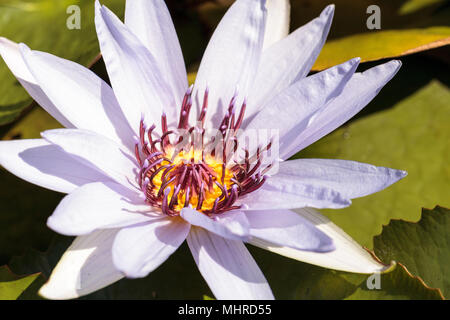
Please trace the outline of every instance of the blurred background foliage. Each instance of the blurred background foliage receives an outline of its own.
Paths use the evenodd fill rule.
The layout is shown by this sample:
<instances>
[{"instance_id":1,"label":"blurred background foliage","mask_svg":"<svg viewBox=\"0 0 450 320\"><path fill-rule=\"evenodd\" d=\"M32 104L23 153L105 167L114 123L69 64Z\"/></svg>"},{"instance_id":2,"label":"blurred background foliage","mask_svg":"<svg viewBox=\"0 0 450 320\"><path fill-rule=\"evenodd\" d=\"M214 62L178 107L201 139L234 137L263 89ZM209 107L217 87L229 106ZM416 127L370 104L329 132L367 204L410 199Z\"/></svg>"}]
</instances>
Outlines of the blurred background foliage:
<instances>
[{"instance_id":1,"label":"blurred background foliage","mask_svg":"<svg viewBox=\"0 0 450 320\"><path fill-rule=\"evenodd\" d=\"M382 276L382 290L368 290L365 285L366 276L333 271L295 261L255 248L249 248L265 274L277 298L286 299L441 299L450 295L450 232L449 208L450 160L450 0L335 0L336 10L328 41L313 69L318 71L357 56L362 58L361 71L392 58L402 59L403 66L398 74L362 112L342 127L299 153L295 157L348 159L405 170L409 173L408 177L384 191L354 201L351 207L339 210L322 210L326 215L362 245L370 249L385 263L395 260L398 264L394 271ZM36 291L45 280L72 239L58 236L46 227L46 220L63 196L27 183L0 169L0 265L9 265L0 268L0 299L11 298L36 299ZM0 35L17 42L24 42L33 49L45 51L90 67L107 81L107 76L99 52L94 25L93 0L0 0ZM124 299L183 298L201 299L204 295L213 296L198 271L185 244L166 263L144 280L123 280L86 298L120 298ZM233 0L167 0L181 43L191 82L213 30ZM3 140L37 138L41 131L61 126L28 97L2 60L0 62L0 135ZM330 1L320 0L292 0L291 31L317 16ZM73 4L81 6L81 30L66 29L67 7ZM381 30L367 30L367 6L374 4L381 8ZM124 0L103 0L104 4L123 18Z\"/></svg>"}]
</instances>

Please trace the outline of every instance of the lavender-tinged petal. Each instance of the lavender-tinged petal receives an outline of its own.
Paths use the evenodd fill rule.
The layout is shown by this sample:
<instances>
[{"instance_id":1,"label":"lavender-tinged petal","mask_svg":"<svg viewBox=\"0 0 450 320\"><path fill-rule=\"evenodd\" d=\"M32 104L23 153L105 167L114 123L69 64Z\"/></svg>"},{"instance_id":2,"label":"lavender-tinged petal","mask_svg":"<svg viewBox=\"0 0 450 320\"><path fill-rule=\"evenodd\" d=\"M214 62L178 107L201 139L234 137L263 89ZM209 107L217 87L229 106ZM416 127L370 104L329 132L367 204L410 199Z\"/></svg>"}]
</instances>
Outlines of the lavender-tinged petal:
<instances>
[{"instance_id":1,"label":"lavender-tinged petal","mask_svg":"<svg viewBox=\"0 0 450 320\"><path fill-rule=\"evenodd\" d=\"M154 58L148 50L132 32L105 6L101 6L97 0L96 4L95 23L100 46L112 86L123 112L134 131L138 133L141 117L144 114L148 123L154 123L159 127L161 122L160 117L164 110L170 119L175 119L175 102L172 98L170 87L166 84Z\"/></svg>"},{"instance_id":2,"label":"lavender-tinged petal","mask_svg":"<svg viewBox=\"0 0 450 320\"><path fill-rule=\"evenodd\" d=\"M230 299L237 300L272 300L274 298L268 283L258 266L244 245L241 241L229 240L197 227L192 227L188 237L187 242L194 258L201 273L216 298L222 300L226 300Z\"/></svg>"},{"instance_id":3,"label":"lavender-tinged petal","mask_svg":"<svg viewBox=\"0 0 450 320\"><path fill-rule=\"evenodd\" d=\"M141 195L113 182L109 183L95 183L87 184L77 189L64 198L47 221L47 225L53 230L61 234L72 236L76 236L88 234L96 230L101 229L119 228L161 218L160 214L152 211L151 207L142 199Z\"/></svg>"},{"instance_id":4,"label":"lavender-tinged petal","mask_svg":"<svg viewBox=\"0 0 450 320\"><path fill-rule=\"evenodd\" d=\"M304 183L296 177L276 176L272 176L257 190L239 199L235 204L244 206L240 210L261 210L284 209L290 209L306 207L323 208L331 208L335 209L347 207L351 204L351 201L338 192L330 188L321 186L316 186L312 184Z\"/></svg>"},{"instance_id":5,"label":"lavender-tinged petal","mask_svg":"<svg viewBox=\"0 0 450 320\"><path fill-rule=\"evenodd\" d=\"M351 199L365 196L382 190L403 178L408 174L404 171L383 167L379 167L372 165L353 161L324 159L298 159L281 162L277 173L275 179L279 177L291 177L299 181L319 187L327 187L337 191L346 198Z\"/></svg>"},{"instance_id":6,"label":"lavender-tinged petal","mask_svg":"<svg viewBox=\"0 0 450 320\"><path fill-rule=\"evenodd\" d=\"M177 106L181 106L182 98L188 87L187 75L182 52L175 29L165 2L162 0L126 0L125 24L140 40L143 45L147 47L153 56L167 84L171 87L173 96Z\"/></svg>"},{"instance_id":7,"label":"lavender-tinged petal","mask_svg":"<svg viewBox=\"0 0 450 320\"><path fill-rule=\"evenodd\" d=\"M136 171L138 165L133 154L114 141L90 131L75 129L55 129L46 131L41 134L44 139L61 148L66 152L90 167L100 171L118 183L127 187L133 190L139 189L136 179Z\"/></svg>"},{"instance_id":8,"label":"lavender-tinged petal","mask_svg":"<svg viewBox=\"0 0 450 320\"><path fill-rule=\"evenodd\" d=\"M123 276L114 266L112 259L112 244L119 229L110 229L97 231L85 236L77 237L66 251L59 261L46 284L40 289L39 294L45 298L57 300L70 299L75 299L101 289L123 278Z\"/></svg>"},{"instance_id":9,"label":"lavender-tinged petal","mask_svg":"<svg viewBox=\"0 0 450 320\"><path fill-rule=\"evenodd\" d=\"M35 139L31 140L0 141L0 165L18 177L36 185L58 192L65 193L70 193L78 187L94 182L104 182L111 181L111 179L97 170L85 165L57 146L53 145L42 139Z\"/></svg>"},{"instance_id":10,"label":"lavender-tinged petal","mask_svg":"<svg viewBox=\"0 0 450 320\"><path fill-rule=\"evenodd\" d=\"M9 68L20 83L26 90L34 100L54 118L65 127L69 128L73 128L75 127L58 109L44 92L33 75L30 72L21 54L18 44L0 36L0 54Z\"/></svg>"},{"instance_id":11,"label":"lavender-tinged petal","mask_svg":"<svg viewBox=\"0 0 450 320\"><path fill-rule=\"evenodd\" d=\"M263 211L247 211L246 215L250 225L250 233L253 238L257 238L271 243L275 246L286 246L294 249L318 252L327 252L335 250L333 240L308 220L292 211L288 210L265 210Z\"/></svg>"},{"instance_id":12,"label":"lavender-tinged petal","mask_svg":"<svg viewBox=\"0 0 450 320\"><path fill-rule=\"evenodd\" d=\"M249 227L248 222L245 216L242 212L224 214L226 215L215 220L202 213L187 207L182 209L180 216L185 220L191 224L205 229L218 235L231 240L249 241Z\"/></svg>"},{"instance_id":13,"label":"lavender-tinged petal","mask_svg":"<svg viewBox=\"0 0 450 320\"><path fill-rule=\"evenodd\" d=\"M44 52L32 51L26 45L20 44L20 50L29 69L39 84L41 88L58 109L76 128L88 130L107 136L130 149L134 148L133 139L133 132L126 120L112 90L107 83L90 70L76 63Z\"/></svg>"},{"instance_id":14,"label":"lavender-tinged petal","mask_svg":"<svg viewBox=\"0 0 450 320\"><path fill-rule=\"evenodd\" d=\"M340 95L331 101L319 111L309 123L306 129L299 133L284 150L280 150L280 158L287 159L293 155L321 138L334 130L346 122L359 112L363 108L377 95L387 82L389 82L398 71L401 65L400 61L394 60L372 68L361 73L356 73L347 84Z\"/></svg>"},{"instance_id":15,"label":"lavender-tinged petal","mask_svg":"<svg viewBox=\"0 0 450 320\"><path fill-rule=\"evenodd\" d=\"M278 42L263 52L254 84L250 92L248 107L246 111L247 118L258 112L264 103L274 97L295 82L305 77L309 72L320 52L326 40L332 21L334 10L334 5L331 5L324 9L320 16L297 30L284 39Z\"/></svg>"},{"instance_id":16,"label":"lavender-tinged petal","mask_svg":"<svg viewBox=\"0 0 450 320\"><path fill-rule=\"evenodd\" d=\"M265 0L236 0L222 19L215 31L210 41L202 59L197 75L194 92L193 118L200 109L205 90L209 87L209 99L206 126L214 129L218 129L230 101L237 89L236 105L240 107L252 84L258 67L264 39L266 17Z\"/></svg>"},{"instance_id":17,"label":"lavender-tinged petal","mask_svg":"<svg viewBox=\"0 0 450 320\"><path fill-rule=\"evenodd\" d=\"M129 278L140 278L146 276L158 267L173 254L186 238L190 229L190 225L179 218L164 218L162 219L153 221L121 229L116 238L113 245L113 260L116 267L119 270Z\"/></svg>"},{"instance_id":18,"label":"lavender-tinged petal","mask_svg":"<svg viewBox=\"0 0 450 320\"><path fill-rule=\"evenodd\" d=\"M295 210L299 215L308 220L333 240L336 250L328 252L318 252L299 250L284 246L279 246L265 240L254 237L250 242L251 244L269 251L275 253L300 261L320 266L326 268L349 272L371 274L384 271L389 267L374 259L370 253L357 243L346 233L328 219L315 210L308 208L304 208Z\"/></svg>"},{"instance_id":19,"label":"lavender-tinged petal","mask_svg":"<svg viewBox=\"0 0 450 320\"><path fill-rule=\"evenodd\" d=\"M263 50L270 47L270 46L286 37L289 33L290 21L290 10L291 12L290 0L270 0L266 2L267 14L267 18L265 34L264 41Z\"/></svg>"},{"instance_id":20,"label":"lavender-tinged petal","mask_svg":"<svg viewBox=\"0 0 450 320\"><path fill-rule=\"evenodd\" d=\"M289 145L291 141L297 137L300 132L306 128L312 116L329 101L339 95L356 70L360 60L359 58L355 58L344 63L311 76L295 83L266 103L255 117L247 119L249 125L244 125L246 130L259 129L270 130L269 133L275 132L279 135L280 152ZM257 150L249 150L252 155ZM243 139L246 135L241 135L241 144Z\"/></svg>"}]
</instances>

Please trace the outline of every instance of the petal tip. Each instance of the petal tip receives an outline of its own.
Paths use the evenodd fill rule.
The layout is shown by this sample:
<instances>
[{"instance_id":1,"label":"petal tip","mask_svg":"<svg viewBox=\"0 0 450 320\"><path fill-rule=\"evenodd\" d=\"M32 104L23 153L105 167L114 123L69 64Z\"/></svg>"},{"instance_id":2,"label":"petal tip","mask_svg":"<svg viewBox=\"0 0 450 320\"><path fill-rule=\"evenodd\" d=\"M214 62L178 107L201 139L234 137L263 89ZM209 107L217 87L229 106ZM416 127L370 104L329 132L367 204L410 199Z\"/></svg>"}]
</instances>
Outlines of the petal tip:
<instances>
[{"instance_id":1,"label":"petal tip","mask_svg":"<svg viewBox=\"0 0 450 320\"><path fill-rule=\"evenodd\" d=\"M322 10L321 16L326 16L333 15L335 10L335 5L333 4L328 5L323 11Z\"/></svg>"},{"instance_id":2,"label":"petal tip","mask_svg":"<svg viewBox=\"0 0 450 320\"><path fill-rule=\"evenodd\" d=\"M50 142L50 137L52 136L51 131L52 130L47 130L40 133L40 135L41 137L49 142Z\"/></svg>"},{"instance_id":3,"label":"petal tip","mask_svg":"<svg viewBox=\"0 0 450 320\"><path fill-rule=\"evenodd\" d=\"M55 219L55 217L53 215L48 218L46 223L47 227L56 232L60 234L71 236L74 236L71 234L67 234L67 232L63 232L64 227L64 223L61 222L60 219Z\"/></svg>"},{"instance_id":4,"label":"petal tip","mask_svg":"<svg viewBox=\"0 0 450 320\"><path fill-rule=\"evenodd\" d=\"M392 60L387 63L394 65L396 67L396 71L398 71L402 65L402 62L399 60Z\"/></svg>"},{"instance_id":5,"label":"petal tip","mask_svg":"<svg viewBox=\"0 0 450 320\"><path fill-rule=\"evenodd\" d=\"M350 66L354 68L358 66L360 64L361 60L361 58L360 57L356 57L354 58L353 58L350 60L349 61Z\"/></svg>"},{"instance_id":6,"label":"petal tip","mask_svg":"<svg viewBox=\"0 0 450 320\"><path fill-rule=\"evenodd\" d=\"M81 228L77 228L73 226L77 225L68 220L63 218L59 218L52 215L47 220L47 226L52 230L62 235L69 236L79 236L86 235L93 231L92 229Z\"/></svg>"},{"instance_id":7,"label":"petal tip","mask_svg":"<svg viewBox=\"0 0 450 320\"><path fill-rule=\"evenodd\" d=\"M43 285L38 292L39 296L40 296L46 299L53 300L66 300L78 298L79 296L76 292L72 292L64 290L64 288L59 288L54 285L52 285L51 281L49 281Z\"/></svg>"},{"instance_id":8,"label":"petal tip","mask_svg":"<svg viewBox=\"0 0 450 320\"><path fill-rule=\"evenodd\" d=\"M68 131L72 129L68 129L64 128L65 129L52 129L46 130L40 133L41 137L49 142L51 142L52 138L56 136L54 135L62 134L65 132L70 132ZM76 130L78 130L77 128Z\"/></svg>"}]
</instances>

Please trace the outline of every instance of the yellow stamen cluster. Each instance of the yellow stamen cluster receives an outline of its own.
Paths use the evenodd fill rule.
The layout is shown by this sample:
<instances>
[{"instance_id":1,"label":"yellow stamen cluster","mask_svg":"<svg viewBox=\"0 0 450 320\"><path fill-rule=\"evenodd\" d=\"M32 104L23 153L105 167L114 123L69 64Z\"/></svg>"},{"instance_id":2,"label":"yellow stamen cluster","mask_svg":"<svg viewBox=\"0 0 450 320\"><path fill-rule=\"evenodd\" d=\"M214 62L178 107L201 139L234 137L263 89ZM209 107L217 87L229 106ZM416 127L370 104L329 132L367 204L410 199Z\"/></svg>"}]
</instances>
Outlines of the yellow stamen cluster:
<instances>
[{"instance_id":1,"label":"yellow stamen cluster","mask_svg":"<svg viewBox=\"0 0 450 320\"><path fill-rule=\"evenodd\" d=\"M174 148L169 148L166 151L166 159L172 159L171 162L164 160L155 168L170 165L174 166L169 171L161 170L152 180L153 184L151 192L156 196L159 192L163 184L163 173L165 177L169 176L175 172L182 172L181 167L187 166L188 167L196 163L202 163L209 167L216 175L216 177L211 178L223 185L226 189L233 184L232 180L233 174L226 166L223 174L223 165L213 157L209 155L202 159L202 151L197 151L192 148L187 152L183 150L174 156ZM210 184L202 178L204 185L203 191L204 193L202 205L200 210L205 211L212 210L215 201L222 196L222 189L215 183ZM186 198L186 188L183 188L177 195L177 201L173 208L174 210L179 212L185 206ZM189 203L193 208L197 208L199 200L200 188L192 188L195 190L190 190ZM178 182L176 178L174 181L165 186L165 189L170 188L170 192L167 199L170 203L177 187Z\"/></svg>"}]
</instances>

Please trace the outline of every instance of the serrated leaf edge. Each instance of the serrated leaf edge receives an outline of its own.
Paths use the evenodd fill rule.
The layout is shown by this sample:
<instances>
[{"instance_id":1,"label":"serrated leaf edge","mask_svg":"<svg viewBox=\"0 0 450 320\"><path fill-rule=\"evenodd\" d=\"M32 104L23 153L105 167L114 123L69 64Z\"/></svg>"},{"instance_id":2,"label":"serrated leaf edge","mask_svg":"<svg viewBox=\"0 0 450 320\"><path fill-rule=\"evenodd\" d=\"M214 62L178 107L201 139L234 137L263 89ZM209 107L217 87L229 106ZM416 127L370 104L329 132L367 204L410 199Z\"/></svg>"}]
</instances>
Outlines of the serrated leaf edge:
<instances>
[{"instance_id":1,"label":"serrated leaf edge","mask_svg":"<svg viewBox=\"0 0 450 320\"><path fill-rule=\"evenodd\" d=\"M438 294L442 300L446 300L446 299L442 292L441 288L435 288L431 287L419 276L414 275L410 272L406 266L399 262L391 261L389 267L382 272L384 274L393 271L396 267L398 265L406 271L407 275L414 279L416 279L428 290L434 291L438 293ZM402 222L410 224L418 224L423 218L424 214L430 214L430 212L439 208L444 208L442 209L450 210L450 209L442 206L437 205L432 209L422 207L421 215L418 221L410 221L403 219L390 219L389 223L385 225L384 223L382 226L382 230L380 234L374 236L373 239L382 235L384 229L390 225L392 221L398 222ZM374 251L365 247L363 248L370 253L374 259L381 263L386 264L380 260L376 255Z\"/></svg>"}]
</instances>

